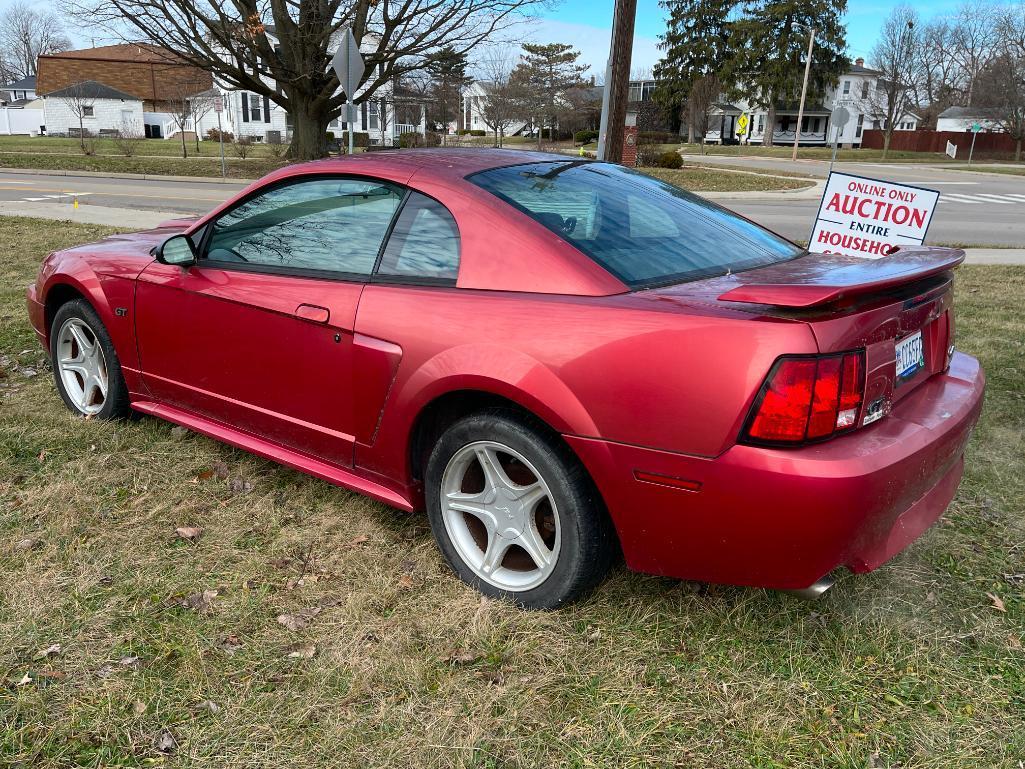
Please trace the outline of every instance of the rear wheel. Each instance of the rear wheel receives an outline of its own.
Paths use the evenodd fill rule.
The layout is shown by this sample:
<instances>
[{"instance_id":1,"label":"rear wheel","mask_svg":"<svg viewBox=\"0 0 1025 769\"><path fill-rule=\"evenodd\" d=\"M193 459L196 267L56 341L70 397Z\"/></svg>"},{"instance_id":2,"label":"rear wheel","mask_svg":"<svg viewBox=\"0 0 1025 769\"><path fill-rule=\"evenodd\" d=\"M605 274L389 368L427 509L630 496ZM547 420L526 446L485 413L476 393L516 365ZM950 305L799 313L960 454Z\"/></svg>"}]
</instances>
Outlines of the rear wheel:
<instances>
[{"instance_id":1,"label":"rear wheel","mask_svg":"<svg viewBox=\"0 0 1025 769\"><path fill-rule=\"evenodd\" d=\"M511 599L528 608L554 608L583 596L603 579L615 550L613 535L604 509L582 467L572 454L516 415L506 412L489 412L464 417L443 433L428 460L426 483L427 506L432 528L440 548L458 576L487 595Z\"/></svg>"},{"instance_id":2,"label":"rear wheel","mask_svg":"<svg viewBox=\"0 0 1025 769\"><path fill-rule=\"evenodd\" d=\"M107 331L92 307L85 300L77 299L62 305L55 314L50 332L51 356L55 380L59 393L69 409L83 416L104 419L122 418L130 413L128 395L116 353Z\"/></svg>"}]
</instances>

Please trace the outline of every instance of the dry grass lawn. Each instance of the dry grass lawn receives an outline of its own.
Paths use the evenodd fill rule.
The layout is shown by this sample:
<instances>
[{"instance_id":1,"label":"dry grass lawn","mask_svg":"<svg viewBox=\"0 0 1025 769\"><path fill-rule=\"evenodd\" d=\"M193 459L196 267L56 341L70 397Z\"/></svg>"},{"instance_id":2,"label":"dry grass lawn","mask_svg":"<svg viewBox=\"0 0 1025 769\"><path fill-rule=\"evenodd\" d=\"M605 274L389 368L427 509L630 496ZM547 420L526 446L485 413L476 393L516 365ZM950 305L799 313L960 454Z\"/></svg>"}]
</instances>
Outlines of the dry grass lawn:
<instances>
[{"instance_id":1,"label":"dry grass lawn","mask_svg":"<svg viewBox=\"0 0 1025 769\"><path fill-rule=\"evenodd\" d=\"M60 402L24 315L23 291L45 251L100 236L100 228L0 218L0 242L7 245L0 276L0 766L349 767L1020 767L1025 759L1025 385L1025 269L970 266L958 273L959 347L983 358L990 382L984 419L970 447L966 482L942 522L902 556L872 575L847 578L815 605L767 591L697 585L617 571L587 602L555 613L528 613L482 598L453 578L435 549L423 516L402 513L150 418L115 424L73 419ZM175 534L178 526L201 528L194 542Z\"/></svg>"}]
</instances>

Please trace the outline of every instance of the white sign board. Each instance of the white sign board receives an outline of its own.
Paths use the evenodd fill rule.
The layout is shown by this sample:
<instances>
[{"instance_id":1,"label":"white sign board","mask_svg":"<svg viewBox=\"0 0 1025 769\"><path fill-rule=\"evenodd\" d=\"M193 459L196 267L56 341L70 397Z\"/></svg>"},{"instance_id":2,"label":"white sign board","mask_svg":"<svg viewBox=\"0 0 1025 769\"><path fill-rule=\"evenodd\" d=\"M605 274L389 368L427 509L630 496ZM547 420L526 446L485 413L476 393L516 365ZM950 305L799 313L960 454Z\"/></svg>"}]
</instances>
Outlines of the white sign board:
<instances>
[{"instance_id":1,"label":"white sign board","mask_svg":"<svg viewBox=\"0 0 1025 769\"><path fill-rule=\"evenodd\" d=\"M949 140L946 145L946 155L952 158L952 159L956 158L957 146L951 142Z\"/></svg>"},{"instance_id":2,"label":"white sign board","mask_svg":"<svg viewBox=\"0 0 1025 769\"><path fill-rule=\"evenodd\" d=\"M365 64L351 29L347 27L339 31L339 46L332 59L331 65L337 75L342 89L345 93L348 102L351 106L356 90L365 71Z\"/></svg>"},{"instance_id":3,"label":"white sign board","mask_svg":"<svg viewBox=\"0 0 1025 769\"><path fill-rule=\"evenodd\" d=\"M830 173L808 246L809 251L820 253L835 253L867 258L879 258L887 255L893 246L922 244L939 198L937 191L841 173Z\"/></svg>"}]
</instances>

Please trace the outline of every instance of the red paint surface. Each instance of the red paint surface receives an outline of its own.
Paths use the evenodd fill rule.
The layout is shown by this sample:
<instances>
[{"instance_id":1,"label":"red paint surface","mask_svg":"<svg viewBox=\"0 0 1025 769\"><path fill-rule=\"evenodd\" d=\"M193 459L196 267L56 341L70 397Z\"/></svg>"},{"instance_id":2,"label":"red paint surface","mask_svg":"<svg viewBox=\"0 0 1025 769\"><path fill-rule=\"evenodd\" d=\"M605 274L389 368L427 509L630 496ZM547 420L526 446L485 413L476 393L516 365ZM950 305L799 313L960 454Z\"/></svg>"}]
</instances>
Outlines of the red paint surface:
<instances>
[{"instance_id":1,"label":"red paint surface","mask_svg":"<svg viewBox=\"0 0 1025 769\"><path fill-rule=\"evenodd\" d=\"M423 505L410 445L418 417L438 398L471 391L500 396L529 411L564 436L593 478L613 518L631 568L679 577L775 587L804 587L839 565L860 571L877 567L917 537L947 507L960 479L963 451L982 405L983 378L975 360L961 354L945 367L952 325L950 269L962 259L958 252L925 249L903 252L888 265L815 255L757 270L635 293L557 236L463 179L468 173L497 165L550 160L552 156L475 150L375 153L284 168L255 186L306 174L356 174L394 181L433 196L449 207L461 231L461 265L456 287L387 285L195 267L185 269L157 264L148 252L174 231L194 232L213 216L63 251L48 257L28 298L30 320L45 344L48 299L73 289L93 304L112 336L137 408L405 509ZM887 417L839 437L815 445L784 449L738 445L737 438L756 394L777 356L865 349L866 403L880 402ZM905 383L893 383L895 339L921 329L929 365Z\"/></svg>"}]
</instances>

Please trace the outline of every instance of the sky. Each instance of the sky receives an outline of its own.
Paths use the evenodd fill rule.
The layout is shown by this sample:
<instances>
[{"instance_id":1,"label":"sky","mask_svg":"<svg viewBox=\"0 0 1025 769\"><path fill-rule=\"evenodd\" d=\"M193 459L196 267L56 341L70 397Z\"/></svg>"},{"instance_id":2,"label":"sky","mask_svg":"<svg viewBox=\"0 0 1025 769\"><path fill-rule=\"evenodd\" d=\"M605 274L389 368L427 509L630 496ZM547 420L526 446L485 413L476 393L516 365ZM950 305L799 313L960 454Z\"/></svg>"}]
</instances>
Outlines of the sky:
<instances>
[{"instance_id":1,"label":"sky","mask_svg":"<svg viewBox=\"0 0 1025 769\"><path fill-rule=\"evenodd\" d=\"M521 35L540 43L559 42L571 44L581 52L580 62L588 65L595 74L603 73L608 55L614 0L551 0L553 5L540 13L541 18L530 23ZM881 22L901 0L864 0L860 3L850 2L846 16L848 53L851 59L862 57L868 60ZM659 6L658 0L637 0L637 16L631 70L636 73L648 70L659 60L658 37L665 29L666 12ZM953 10L959 0L909 0L924 19ZM73 38L79 47L90 46L89 33L81 29ZM31 0L31 4L40 7L56 7L57 3L46 0ZM15 0L0 0L0 13L7 6Z\"/></svg>"}]
</instances>

